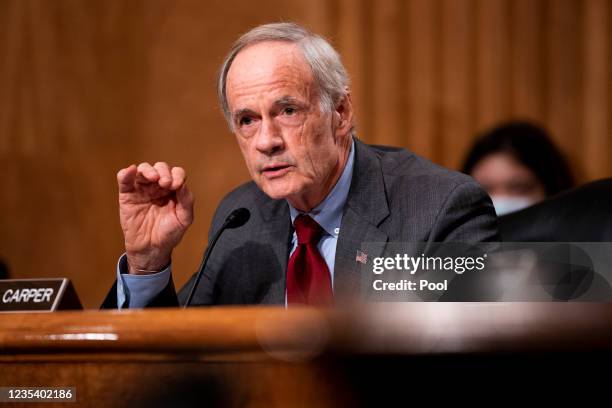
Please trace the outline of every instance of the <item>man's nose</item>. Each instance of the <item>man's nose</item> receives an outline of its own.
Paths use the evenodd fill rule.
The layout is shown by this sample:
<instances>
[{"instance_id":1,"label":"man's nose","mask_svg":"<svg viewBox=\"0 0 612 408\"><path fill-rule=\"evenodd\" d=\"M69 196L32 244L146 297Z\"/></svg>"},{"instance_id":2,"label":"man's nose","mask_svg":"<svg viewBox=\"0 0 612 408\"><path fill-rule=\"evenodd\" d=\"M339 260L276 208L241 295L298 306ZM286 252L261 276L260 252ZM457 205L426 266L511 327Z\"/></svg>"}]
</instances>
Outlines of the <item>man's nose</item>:
<instances>
[{"instance_id":1,"label":"man's nose","mask_svg":"<svg viewBox=\"0 0 612 408\"><path fill-rule=\"evenodd\" d=\"M256 146L257 150L264 154L270 155L282 149L284 144L280 127L270 118L263 118L261 126L257 136Z\"/></svg>"}]
</instances>

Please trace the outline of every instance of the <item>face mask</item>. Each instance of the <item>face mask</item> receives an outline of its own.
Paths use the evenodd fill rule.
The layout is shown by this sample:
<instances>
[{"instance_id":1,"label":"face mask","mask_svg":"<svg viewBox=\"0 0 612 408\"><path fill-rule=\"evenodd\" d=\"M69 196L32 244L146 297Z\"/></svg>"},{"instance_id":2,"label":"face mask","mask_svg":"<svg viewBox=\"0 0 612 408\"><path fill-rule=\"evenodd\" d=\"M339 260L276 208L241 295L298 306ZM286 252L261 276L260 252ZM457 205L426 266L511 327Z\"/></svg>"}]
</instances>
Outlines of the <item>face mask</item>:
<instances>
[{"instance_id":1,"label":"face mask","mask_svg":"<svg viewBox=\"0 0 612 408\"><path fill-rule=\"evenodd\" d=\"M498 216L501 216L510 213L515 212L530 206L534 203L532 199L528 197L524 197L518 196L519 197L507 196L493 196L491 197L496 212Z\"/></svg>"}]
</instances>

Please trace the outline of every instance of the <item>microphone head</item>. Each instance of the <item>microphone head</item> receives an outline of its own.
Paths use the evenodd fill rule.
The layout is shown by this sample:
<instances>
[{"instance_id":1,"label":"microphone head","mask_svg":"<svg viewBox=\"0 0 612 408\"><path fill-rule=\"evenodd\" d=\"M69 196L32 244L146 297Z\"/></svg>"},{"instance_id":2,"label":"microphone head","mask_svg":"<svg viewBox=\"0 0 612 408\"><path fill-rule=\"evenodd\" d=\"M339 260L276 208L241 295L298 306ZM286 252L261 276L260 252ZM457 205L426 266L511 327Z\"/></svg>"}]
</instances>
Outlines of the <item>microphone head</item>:
<instances>
[{"instance_id":1,"label":"microphone head","mask_svg":"<svg viewBox=\"0 0 612 408\"><path fill-rule=\"evenodd\" d=\"M235 210L227 217L225 222L226 228L230 229L239 227L245 224L250 218L250 211L245 208L240 208Z\"/></svg>"}]
</instances>

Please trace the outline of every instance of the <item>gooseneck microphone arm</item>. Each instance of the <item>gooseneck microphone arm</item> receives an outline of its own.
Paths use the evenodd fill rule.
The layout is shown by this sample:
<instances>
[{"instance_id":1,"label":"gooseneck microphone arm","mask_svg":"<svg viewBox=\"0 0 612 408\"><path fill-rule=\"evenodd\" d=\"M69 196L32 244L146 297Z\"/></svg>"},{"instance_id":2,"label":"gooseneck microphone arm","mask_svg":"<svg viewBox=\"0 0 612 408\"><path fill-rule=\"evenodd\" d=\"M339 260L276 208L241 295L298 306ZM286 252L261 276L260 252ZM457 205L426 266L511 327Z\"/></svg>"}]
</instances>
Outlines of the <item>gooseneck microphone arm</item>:
<instances>
[{"instance_id":1,"label":"gooseneck microphone arm","mask_svg":"<svg viewBox=\"0 0 612 408\"><path fill-rule=\"evenodd\" d=\"M222 234L227 229L231 229L239 227L245 224L250 219L250 213L248 209L244 208L240 208L233 211L228 215L220 229L216 233L213 238L204 255L188 297L184 306L185 308L189 307L204 271L210 255L216 243Z\"/></svg>"}]
</instances>

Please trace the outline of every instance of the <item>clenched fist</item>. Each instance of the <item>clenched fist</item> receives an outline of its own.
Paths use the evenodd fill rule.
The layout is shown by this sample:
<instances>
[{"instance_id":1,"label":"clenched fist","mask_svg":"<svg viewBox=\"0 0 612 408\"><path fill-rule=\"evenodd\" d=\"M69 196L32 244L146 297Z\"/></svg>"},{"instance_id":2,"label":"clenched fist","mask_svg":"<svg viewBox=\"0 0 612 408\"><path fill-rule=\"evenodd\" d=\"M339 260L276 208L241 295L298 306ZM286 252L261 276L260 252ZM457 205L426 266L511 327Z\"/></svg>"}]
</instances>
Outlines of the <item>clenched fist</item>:
<instances>
[{"instance_id":1,"label":"clenched fist","mask_svg":"<svg viewBox=\"0 0 612 408\"><path fill-rule=\"evenodd\" d=\"M120 220L124 235L130 274L145 274L159 271L169 264L172 251L178 244L193 221L193 196L185 184L186 178L184 169L177 167L169 167L167 163L157 162L152 166L148 163L142 163L137 166L132 165L119 171L117 175L119 190L119 200Z\"/></svg>"}]
</instances>

